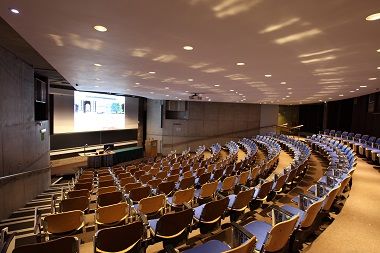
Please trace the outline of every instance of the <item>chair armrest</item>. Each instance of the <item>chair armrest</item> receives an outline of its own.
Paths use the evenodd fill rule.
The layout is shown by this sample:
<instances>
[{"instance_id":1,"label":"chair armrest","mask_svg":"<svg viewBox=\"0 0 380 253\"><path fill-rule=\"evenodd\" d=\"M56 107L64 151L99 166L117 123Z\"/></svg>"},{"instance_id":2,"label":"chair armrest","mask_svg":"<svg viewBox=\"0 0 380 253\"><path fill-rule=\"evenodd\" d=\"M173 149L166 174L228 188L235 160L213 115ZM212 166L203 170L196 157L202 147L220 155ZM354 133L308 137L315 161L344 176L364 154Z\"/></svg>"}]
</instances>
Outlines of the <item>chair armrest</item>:
<instances>
[{"instance_id":1,"label":"chair armrest","mask_svg":"<svg viewBox=\"0 0 380 253\"><path fill-rule=\"evenodd\" d=\"M231 226L234 227L234 228L245 236L250 239L251 238L255 236L247 230L242 226L234 222L231 222Z\"/></svg>"},{"instance_id":2,"label":"chair armrest","mask_svg":"<svg viewBox=\"0 0 380 253\"><path fill-rule=\"evenodd\" d=\"M185 202L182 204L188 209L192 209L191 205L189 203Z\"/></svg>"},{"instance_id":3,"label":"chair armrest","mask_svg":"<svg viewBox=\"0 0 380 253\"><path fill-rule=\"evenodd\" d=\"M308 194L303 193L299 193L299 195L305 198L309 199L313 201L317 201L320 199L318 197Z\"/></svg>"}]
</instances>

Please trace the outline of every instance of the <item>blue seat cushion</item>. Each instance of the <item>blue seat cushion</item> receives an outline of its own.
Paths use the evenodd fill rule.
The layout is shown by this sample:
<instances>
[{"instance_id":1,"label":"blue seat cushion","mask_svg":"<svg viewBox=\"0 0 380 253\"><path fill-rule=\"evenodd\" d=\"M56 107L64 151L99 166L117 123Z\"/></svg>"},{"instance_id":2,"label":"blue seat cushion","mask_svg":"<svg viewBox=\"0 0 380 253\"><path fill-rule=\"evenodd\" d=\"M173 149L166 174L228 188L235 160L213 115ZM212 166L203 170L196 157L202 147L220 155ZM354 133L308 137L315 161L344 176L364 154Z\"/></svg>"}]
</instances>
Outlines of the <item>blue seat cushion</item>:
<instances>
[{"instance_id":1,"label":"blue seat cushion","mask_svg":"<svg viewBox=\"0 0 380 253\"><path fill-rule=\"evenodd\" d=\"M151 228L154 234L156 233L156 230L158 219L151 219L153 220L148 220L150 228Z\"/></svg>"},{"instance_id":2,"label":"blue seat cushion","mask_svg":"<svg viewBox=\"0 0 380 253\"><path fill-rule=\"evenodd\" d=\"M238 196L233 194L228 196L229 200L228 208L232 208L236 199L236 196Z\"/></svg>"},{"instance_id":3,"label":"blue seat cushion","mask_svg":"<svg viewBox=\"0 0 380 253\"><path fill-rule=\"evenodd\" d=\"M255 235L257 239L256 248L256 249L260 251L265 242L266 237L272 228L273 227L269 224L265 222L259 221L254 221L244 226L244 228L248 230L251 234Z\"/></svg>"},{"instance_id":4,"label":"blue seat cushion","mask_svg":"<svg viewBox=\"0 0 380 253\"><path fill-rule=\"evenodd\" d=\"M298 214L299 214L299 218L296 225L298 227L300 223L304 220L306 216L306 212L301 210L298 208L288 205L283 205L285 206L281 206L281 208L295 215Z\"/></svg>"},{"instance_id":5,"label":"blue seat cushion","mask_svg":"<svg viewBox=\"0 0 380 253\"><path fill-rule=\"evenodd\" d=\"M230 250L230 247L226 244L220 241L216 240L211 240L207 242L193 248L184 251L182 252L191 253L218 253Z\"/></svg>"},{"instance_id":6,"label":"blue seat cushion","mask_svg":"<svg viewBox=\"0 0 380 253\"><path fill-rule=\"evenodd\" d=\"M204 208L205 204L202 205L195 208L194 209L194 217L198 220L200 220L201 216L202 213Z\"/></svg>"}]
</instances>

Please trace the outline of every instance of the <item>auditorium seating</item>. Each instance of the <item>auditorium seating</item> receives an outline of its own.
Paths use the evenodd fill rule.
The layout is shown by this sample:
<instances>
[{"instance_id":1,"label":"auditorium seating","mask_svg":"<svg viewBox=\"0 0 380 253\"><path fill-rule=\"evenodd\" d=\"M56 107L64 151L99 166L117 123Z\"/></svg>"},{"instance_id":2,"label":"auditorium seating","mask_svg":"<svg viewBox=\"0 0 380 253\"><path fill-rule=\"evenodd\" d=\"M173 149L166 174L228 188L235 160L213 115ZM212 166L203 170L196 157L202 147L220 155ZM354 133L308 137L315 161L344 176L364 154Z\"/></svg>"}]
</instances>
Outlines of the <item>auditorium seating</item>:
<instances>
[{"instance_id":1,"label":"auditorium seating","mask_svg":"<svg viewBox=\"0 0 380 253\"><path fill-rule=\"evenodd\" d=\"M64 237L62 238L57 239L53 240L50 240L46 242L31 244L24 245L18 247L13 250L13 253L53 253L51 252L58 253L79 253L79 242L78 238L74 237Z\"/></svg>"}]
</instances>

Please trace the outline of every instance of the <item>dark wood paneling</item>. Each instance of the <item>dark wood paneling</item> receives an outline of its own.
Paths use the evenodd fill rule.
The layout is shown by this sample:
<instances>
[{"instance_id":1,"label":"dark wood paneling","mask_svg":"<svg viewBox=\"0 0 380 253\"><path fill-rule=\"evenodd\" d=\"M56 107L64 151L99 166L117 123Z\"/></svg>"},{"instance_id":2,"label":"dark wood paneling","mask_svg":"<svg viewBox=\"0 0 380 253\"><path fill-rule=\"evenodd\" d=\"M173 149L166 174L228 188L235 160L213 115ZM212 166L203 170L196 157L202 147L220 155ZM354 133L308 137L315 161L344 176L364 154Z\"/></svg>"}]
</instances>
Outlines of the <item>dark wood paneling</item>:
<instances>
[{"instance_id":1,"label":"dark wood paneling","mask_svg":"<svg viewBox=\"0 0 380 253\"><path fill-rule=\"evenodd\" d=\"M128 141L137 141L138 129L122 129L124 130L102 131L86 132L57 134L51 135L51 150L63 149L84 146L85 144L92 145L110 143Z\"/></svg>"}]
</instances>

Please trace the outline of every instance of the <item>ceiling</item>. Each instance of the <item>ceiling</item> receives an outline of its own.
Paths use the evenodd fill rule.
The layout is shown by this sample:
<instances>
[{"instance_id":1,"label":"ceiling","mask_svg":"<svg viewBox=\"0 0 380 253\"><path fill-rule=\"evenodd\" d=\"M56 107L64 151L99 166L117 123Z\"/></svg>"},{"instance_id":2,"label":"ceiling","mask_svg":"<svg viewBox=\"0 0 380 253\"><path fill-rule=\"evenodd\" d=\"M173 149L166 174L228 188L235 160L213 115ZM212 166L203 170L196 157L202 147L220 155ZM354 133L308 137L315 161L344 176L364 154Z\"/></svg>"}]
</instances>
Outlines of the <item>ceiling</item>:
<instances>
[{"instance_id":1,"label":"ceiling","mask_svg":"<svg viewBox=\"0 0 380 253\"><path fill-rule=\"evenodd\" d=\"M69 82L79 90L97 91L136 95L156 99L177 100L187 100L191 93L201 93L205 101L286 104L311 103L349 98L371 93L380 88L380 41L380 21L365 21L366 16L380 11L380 2L376 0L336 0L332 1L276 0L122 0L107 1L103 0L60 1L26 0L1 0L0 5L0 15ZM92 28L96 25L107 26L108 32L99 32ZM9 8L17 8L20 14L13 14ZM183 46L193 46L191 51L184 50ZM236 65L239 61L246 64L242 66Z\"/></svg>"}]
</instances>

